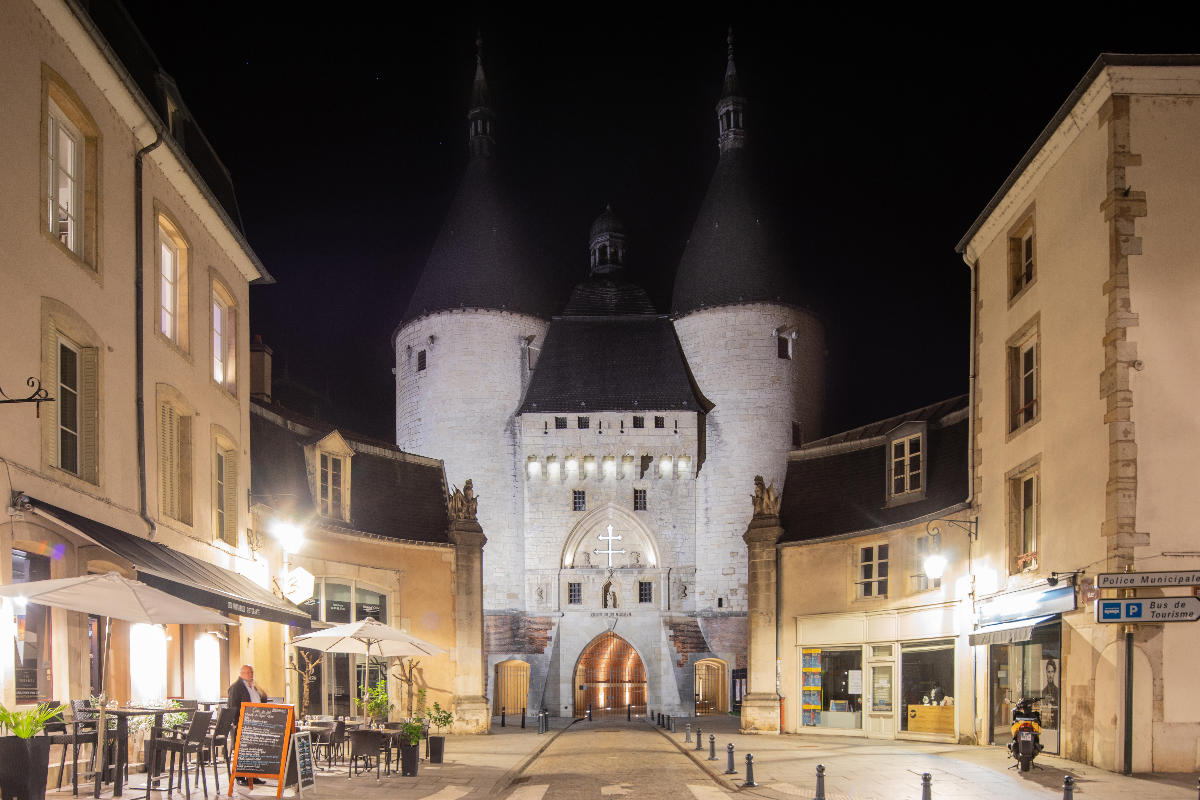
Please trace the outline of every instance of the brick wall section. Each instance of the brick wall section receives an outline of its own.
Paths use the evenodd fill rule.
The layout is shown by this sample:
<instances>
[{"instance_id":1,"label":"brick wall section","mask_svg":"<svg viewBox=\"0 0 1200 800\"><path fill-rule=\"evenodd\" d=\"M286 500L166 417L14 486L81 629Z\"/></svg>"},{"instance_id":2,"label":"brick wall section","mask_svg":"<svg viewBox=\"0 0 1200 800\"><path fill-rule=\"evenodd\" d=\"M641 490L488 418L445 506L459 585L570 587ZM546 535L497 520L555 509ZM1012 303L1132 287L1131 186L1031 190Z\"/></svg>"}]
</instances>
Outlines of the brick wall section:
<instances>
[{"instance_id":1,"label":"brick wall section","mask_svg":"<svg viewBox=\"0 0 1200 800\"><path fill-rule=\"evenodd\" d=\"M554 619L549 617L537 617L514 614L487 614L484 619L485 653L523 654L536 655L545 653L551 641L555 623Z\"/></svg>"},{"instance_id":2,"label":"brick wall section","mask_svg":"<svg viewBox=\"0 0 1200 800\"><path fill-rule=\"evenodd\" d=\"M734 653L734 661L730 664L731 668L745 668L747 664L746 654L747 650L747 617L743 615L716 617L699 618L699 625L713 653L724 659L727 654Z\"/></svg>"},{"instance_id":3,"label":"brick wall section","mask_svg":"<svg viewBox=\"0 0 1200 800\"><path fill-rule=\"evenodd\" d=\"M668 630L668 635L671 640L678 655L677 666L682 667L686 665L690 654L708 654L711 650L697 620L693 618L676 618L665 620Z\"/></svg>"}]
</instances>

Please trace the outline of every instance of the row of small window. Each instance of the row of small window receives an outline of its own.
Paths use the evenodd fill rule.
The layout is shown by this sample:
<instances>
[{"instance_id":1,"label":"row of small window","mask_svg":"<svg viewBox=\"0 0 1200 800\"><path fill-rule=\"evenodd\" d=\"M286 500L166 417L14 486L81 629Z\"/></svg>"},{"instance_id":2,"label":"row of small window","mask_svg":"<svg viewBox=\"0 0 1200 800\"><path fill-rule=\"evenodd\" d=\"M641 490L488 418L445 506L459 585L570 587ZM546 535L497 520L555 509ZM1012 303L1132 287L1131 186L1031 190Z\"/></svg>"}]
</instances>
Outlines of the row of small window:
<instances>
[{"instance_id":1,"label":"row of small window","mask_svg":"<svg viewBox=\"0 0 1200 800\"><path fill-rule=\"evenodd\" d=\"M587 416L576 416L576 429L591 429L591 418ZM564 416L555 416L554 421L556 430L564 430L569 428L569 418ZM645 429L645 416L636 416L632 416L632 429ZM655 429L666 429L665 416L653 416L653 425ZM619 431L624 433L624 418L619 421ZM603 431L603 421L599 421L598 430ZM678 432L678 420L674 424L674 430ZM545 430L548 431L549 421L545 425Z\"/></svg>"},{"instance_id":2,"label":"row of small window","mask_svg":"<svg viewBox=\"0 0 1200 800\"><path fill-rule=\"evenodd\" d=\"M52 83L48 100L46 158L48 181L46 223L51 236L94 269L96 264L96 237L98 130L90 116L71 101L69 93ZM189 244L179 225L160 211L156 221L157 297L157 331L185 352L189 349ZM231 291L214 278L210 295L211 376L215 382L231 393L235 391L236 305Z\"/></svg>"},{"instance_id":3,"label":"row of small window","mask_svg":"<svg viewBox=\"0 0 1200 800\"><path fill-rule=\"evenodd\" d=\"M572 510L576 512L582 512L587 510L586 501L586 490L573 490L572 495ZM633 510L638 511L643 511L647 510L647 490L643 489L633 489Z\"/></svg>"},{"instance_id":4,"label":"row of small window","mask_svg":"<svg viewBox=\"0 0 1200 800\"><path fill-rule=\"evenodd\" d=\"M599 473L605 479L644 479L648 476L655 477L653 468L656 458L651 455L643 455L638 459L628 455L621 457L621 469L618 475L617 458L613 456L605 456L598 462L595 456L583 456L581 469L580 460L575 457L567 457L561 464L555 456L547 457L544 469L548 480L597 478ZM664 455L657 458L658 466L657 475L662 478L691 476L690 457ZM543 474L543 464L533 455L527 462L527 472L530 479L536 479Z\"/></svg>"},{"instance_id":5,"label":"row of small window","mask_svg":"<svg viewBox=\"0 0 1200 800\"><path fill-rule=\"evenodd\" d=\"M638 602L644 604L653 602L653 581L638 581ZM583 600L582 582L570 582L568 585L568 603L574 605L582 604Z\"/></svg>"}]
</instances>

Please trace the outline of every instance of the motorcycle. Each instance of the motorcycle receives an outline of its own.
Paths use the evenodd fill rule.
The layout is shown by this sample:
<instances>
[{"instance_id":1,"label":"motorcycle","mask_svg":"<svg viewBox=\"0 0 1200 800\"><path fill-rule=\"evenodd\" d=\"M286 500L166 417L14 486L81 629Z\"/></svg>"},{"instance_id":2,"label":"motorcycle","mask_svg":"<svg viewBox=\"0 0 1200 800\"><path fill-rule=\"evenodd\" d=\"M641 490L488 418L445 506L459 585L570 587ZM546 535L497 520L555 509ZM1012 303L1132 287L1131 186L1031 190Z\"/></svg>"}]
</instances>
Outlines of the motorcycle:
<instances>
[{"instance_id":1,"label":"motorcycle","mask_svg":"<svg viewBox=\"0 0 1200 800\"><path fill-rule=\"evenodd\" d=\"M1034 758L1044 749L1040 742L1041 724L1041 715L1034 707L1038 700L1033 698L1023 698L1014 706L1012 714L1013 720L1011 728L1012 740L1008 745L1010 756L1016 759L1021 772L1028 772L1032 765Z\"/></svg>"}]
</instances>

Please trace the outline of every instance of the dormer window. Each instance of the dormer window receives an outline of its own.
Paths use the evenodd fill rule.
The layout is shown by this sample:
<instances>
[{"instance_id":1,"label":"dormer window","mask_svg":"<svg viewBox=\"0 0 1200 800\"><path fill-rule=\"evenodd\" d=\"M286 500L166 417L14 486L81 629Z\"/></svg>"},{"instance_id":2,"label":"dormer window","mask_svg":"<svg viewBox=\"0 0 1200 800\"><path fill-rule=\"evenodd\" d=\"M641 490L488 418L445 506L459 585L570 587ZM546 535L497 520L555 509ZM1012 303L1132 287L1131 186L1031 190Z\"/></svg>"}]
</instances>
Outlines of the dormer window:
<instances>
[{"instance_id":1,"label":"dormer window","mask_svg":"<svg viewBox=\"0 0 1200 800\"><path fill-rule=\"evenodd\" d=\"M320 453L319 495L320 503L320 513L324 516L329 516L339 518L343 518L343 484L344 466L341 458L325 453Z\"/></svg>"},{"instance_id":2,"label":"dormer window","mask_svg":"<svg viewBox=\"0 0 1200 800\"><path fill-rule=\"evenodd\" d=\"M903 504L924 498L926 485L926 461L925 457L927 432L925 423L913 422L902 425L891 432L886 448L887 489L887 505Z\"/></svg>"}]
</instances>

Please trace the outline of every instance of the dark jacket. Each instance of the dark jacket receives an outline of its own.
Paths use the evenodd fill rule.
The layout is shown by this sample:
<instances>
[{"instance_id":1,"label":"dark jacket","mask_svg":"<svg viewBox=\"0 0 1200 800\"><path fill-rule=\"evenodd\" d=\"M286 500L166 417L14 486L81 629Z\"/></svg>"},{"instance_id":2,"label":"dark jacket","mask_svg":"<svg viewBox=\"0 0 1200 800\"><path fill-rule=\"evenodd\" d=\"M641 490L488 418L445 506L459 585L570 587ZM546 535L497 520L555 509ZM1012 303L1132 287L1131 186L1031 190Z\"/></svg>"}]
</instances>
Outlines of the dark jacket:
<instances>
[{"instance_id":1,"label":"dark jacket","mask_svg":"<svg viewBox=\"0 0 1200 800\"><path fill-rule=\"evenodd\" d=\"M234 711L235 724L240 721L240 714L242 703L251 702L249 691L240 677L229 687L227 698L227 707ZM268 698L264 691L259 687L261 702L267 702Z\"/></svg>"}]
</instances>

